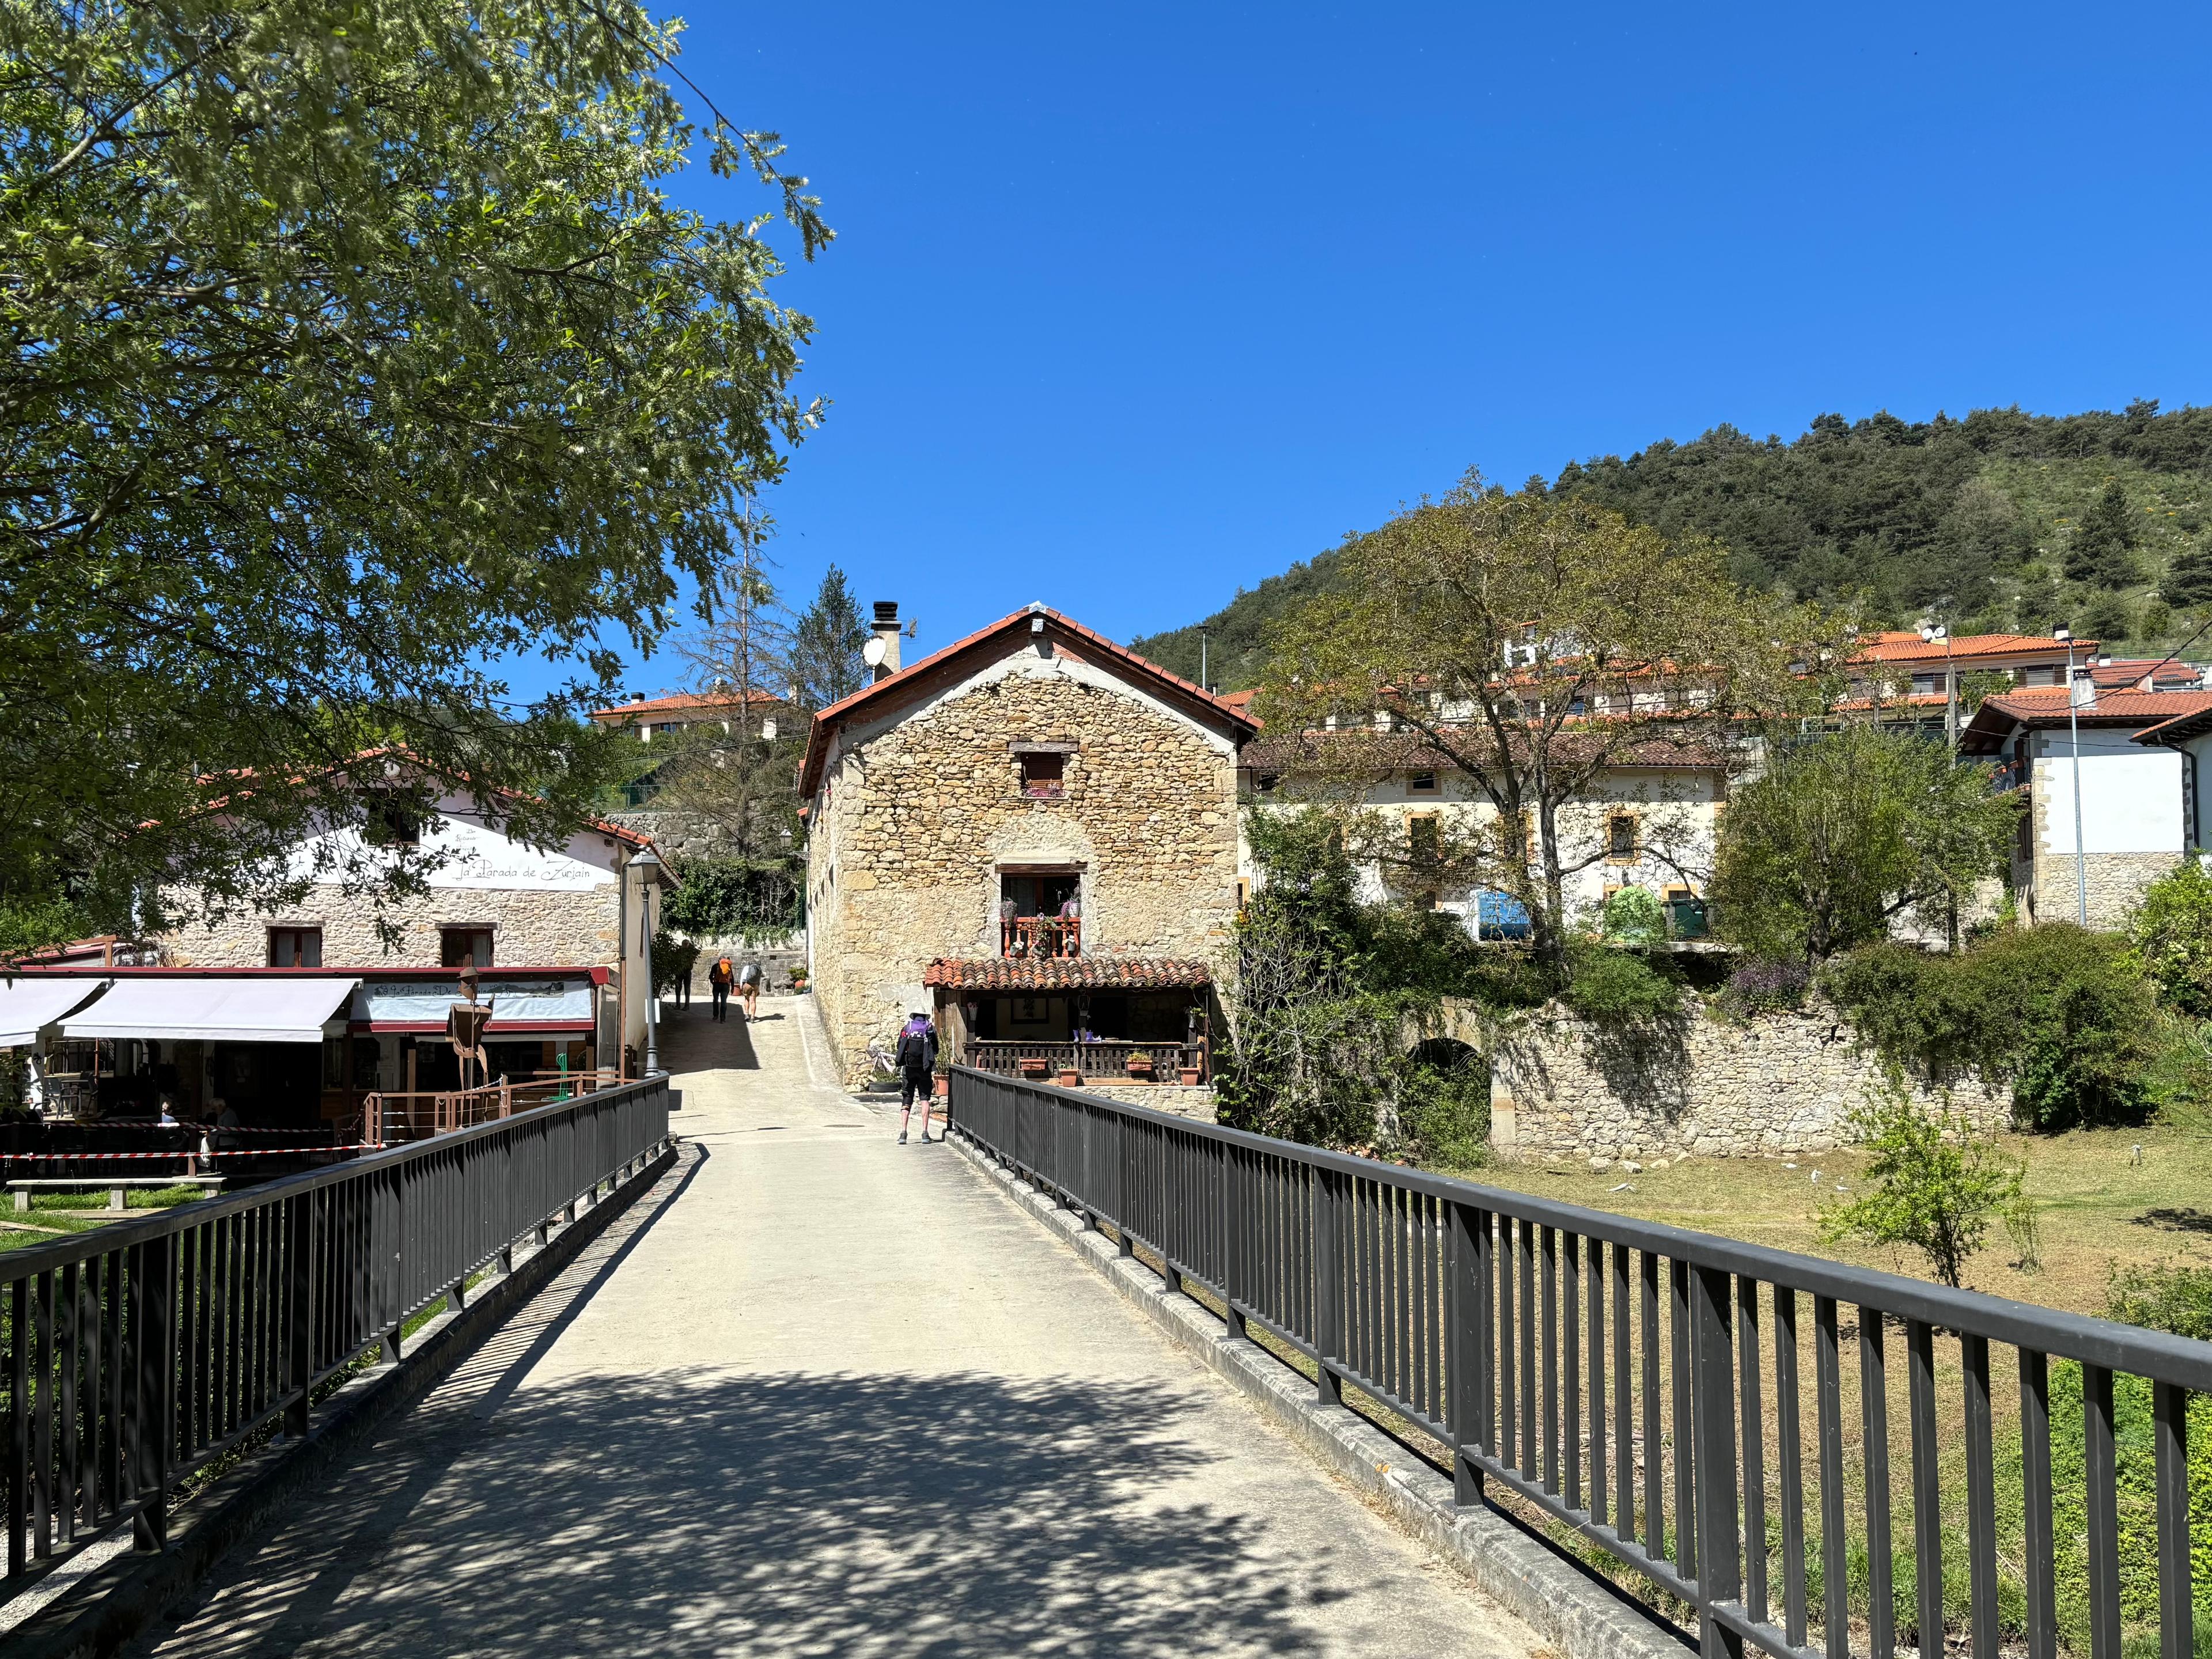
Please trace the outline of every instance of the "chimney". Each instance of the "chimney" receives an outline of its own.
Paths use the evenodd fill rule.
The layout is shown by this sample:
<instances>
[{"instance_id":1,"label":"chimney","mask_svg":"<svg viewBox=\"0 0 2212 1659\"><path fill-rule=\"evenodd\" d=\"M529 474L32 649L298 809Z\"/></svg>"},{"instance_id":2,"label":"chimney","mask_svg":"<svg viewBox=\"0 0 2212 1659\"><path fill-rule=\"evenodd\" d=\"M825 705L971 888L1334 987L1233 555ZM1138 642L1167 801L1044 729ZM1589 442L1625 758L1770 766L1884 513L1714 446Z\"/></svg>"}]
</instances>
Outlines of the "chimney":
<instances>
[{"instance_id":1,"label":"chimney","mask_svg":"<svg viewBox=\"0 0 2212 1659\"><path fill-rule=\"evenodd\" d=\"M897 672L900 667L900 629L897 602L894 601L878 601L873 604L874 618L872 627L874 641L881 646L880 653L873 654L874 676L878 683Z\"/></svg>"}]
</instances>

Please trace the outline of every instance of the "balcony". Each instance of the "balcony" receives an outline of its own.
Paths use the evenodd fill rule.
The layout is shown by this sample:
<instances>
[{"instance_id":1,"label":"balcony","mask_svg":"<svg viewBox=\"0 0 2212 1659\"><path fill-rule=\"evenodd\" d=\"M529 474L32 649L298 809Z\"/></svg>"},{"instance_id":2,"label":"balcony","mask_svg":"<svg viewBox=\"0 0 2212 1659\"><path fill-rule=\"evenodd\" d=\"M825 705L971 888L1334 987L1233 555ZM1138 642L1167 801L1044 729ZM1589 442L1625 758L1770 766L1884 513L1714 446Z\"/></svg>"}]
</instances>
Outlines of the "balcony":
<instances>
[{"instance_id":1,"label":"balcony","mask_svg":"<svg viewBox=\"0 0 2212 1659\"><path fill-rule=\"evenodd\" d=\"M1128 1081L1128 1058L1133 1054L1151 1055L1155 1079L1164 1083L1177 1082L1184 1070L1196 1071L1198 1081L1209 1081L1205 1042L1094 1041L1080 1042L1015 1040L976 1040L969 1042L964 1062L985 1073L1013 1077L1027 1075L1049 1083L1063 1070L1073 1070L1086 1082L1107 1084Z\"/></svg>"},{"instance_id":2,"label":"balcony","mask_svg":"<svg viewBox=\"0 0 2212 1659\"><path fill-rule=\"evenodd\" d=\"M1011 958L1034 957L1073 957L1081 955L1081 921L1079 917L1036 915L1009 917L1001 921L1000 957Z\"/></svg>"}]
</instances>

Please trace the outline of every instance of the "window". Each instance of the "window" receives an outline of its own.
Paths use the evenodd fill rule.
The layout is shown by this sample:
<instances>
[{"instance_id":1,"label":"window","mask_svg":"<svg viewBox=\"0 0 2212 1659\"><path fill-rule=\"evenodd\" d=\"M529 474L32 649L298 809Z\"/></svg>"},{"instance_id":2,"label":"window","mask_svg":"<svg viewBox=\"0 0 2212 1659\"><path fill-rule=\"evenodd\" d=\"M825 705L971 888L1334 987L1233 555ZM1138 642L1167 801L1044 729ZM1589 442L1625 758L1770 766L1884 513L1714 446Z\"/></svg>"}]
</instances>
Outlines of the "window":
<instances>
[{"instance_id":1,"label":"window","mask_svg":"<svg viewBox=\"0 0 2212 1659\"><path fill-rule=\"evenodd\" d=\"M1421 813L1410 817L1407 824L1409 854L1412 861L1417 867L1435 865L1441 858L1440 822L1435 813Z\"/></svg>"},{"instance_id":2,"label":"window","mask_svg":"<svg viewBox=\"0 0 2212 1659\"><path fill-rule=\"evenodd\" d=\"M281 968L319 968L322 964L322 929L319 927L273 927L269 930L269 965Z\"/></svg>"},{"instance_id":3,"label":"window","mask_svg":"<svg viewBox=\"0 0 2212 1659\"><path fill-rule=\"evenodd\" d=\"M378 797L369 804L364 833L365 838L371 845L413 847L420 844L422 824L420 816L405 803L388 795Z\"/></svg>"},{"instance_id":4,"label":"window","mask_svg":"<svg viewBox=\"0 0 2212 1659\"><path fill-rule=\"evenodd\" d=\"M1414 794L1435 794L1439 792L1437 774L1432 770L1419 770L1410 774L1407 785L1408 793Z\"/></svg>"},{"instance_id":5,"label":"window","mask_svg":"<svg viewBox=\"0 0 2212 1659\"><path fill-rule=\"evenodd\" d=\"M1607 856L1610 860L1625 862L1634 861L1638 854L1638 825L1636 815L1627 812L1616 812L1609 816L1607 822Z\"/></svg>"},{"instance_id":6,"label":"window","mask_svg":"<svg viewBox=\"0 0 2212 1659\"><path fill-rule=\"evenodd\" d=\"M441 966L455 969L463 965L465 959L479 969L489 967L493 961L493 930L487 927L447 927L441 929Z\"/></svg>"},{"instance_id":7,"label":"window","mask_svg":"<svg viewBox=\"0 0 2212 1659\"><path fill-rule=\"evenodd\" d=\"M1019 755L1023 794L1032 799L1057 799L1064 794L1065 756L1060 753L1030 751Z\"/></svg>"}]
</instances>

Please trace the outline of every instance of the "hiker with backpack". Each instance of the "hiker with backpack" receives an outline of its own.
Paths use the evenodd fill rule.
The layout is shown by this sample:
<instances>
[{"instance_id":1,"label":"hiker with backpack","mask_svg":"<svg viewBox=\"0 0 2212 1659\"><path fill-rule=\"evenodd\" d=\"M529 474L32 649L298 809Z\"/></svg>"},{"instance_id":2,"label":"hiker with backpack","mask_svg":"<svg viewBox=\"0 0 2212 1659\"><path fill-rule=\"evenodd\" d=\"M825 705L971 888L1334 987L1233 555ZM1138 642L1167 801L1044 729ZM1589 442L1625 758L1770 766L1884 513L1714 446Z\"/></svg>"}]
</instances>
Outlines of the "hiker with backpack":
<instances>
[{"instance_id":1,"label":"hiker with backpack","mask_svg":"<svg viewBox=\"0 0 2212 1659\"><path fill-rule=\"evenodd\" d=\"M925 1107L921 1136L924 1144L930 1143L929 1125L933 1097L933 1075L939 1042L933 1025L925 1012L915 1009L901 1029L895 1054L895 1064L901 1078L902 1114L898 1144L907 1143L908 1119L916 1094L920 1093Z\"/></svg>"}]
</instances>

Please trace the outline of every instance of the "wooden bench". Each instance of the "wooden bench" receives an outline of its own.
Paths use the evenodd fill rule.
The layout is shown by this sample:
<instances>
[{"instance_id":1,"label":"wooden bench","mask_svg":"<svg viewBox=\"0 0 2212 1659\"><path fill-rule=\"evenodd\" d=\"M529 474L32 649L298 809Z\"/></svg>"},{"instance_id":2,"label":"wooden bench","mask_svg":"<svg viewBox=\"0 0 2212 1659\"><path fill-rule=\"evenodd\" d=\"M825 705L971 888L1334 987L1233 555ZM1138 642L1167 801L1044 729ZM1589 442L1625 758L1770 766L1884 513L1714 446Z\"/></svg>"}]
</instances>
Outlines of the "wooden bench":
<instances>
[{"instance_id":1,"label":"wooden bench","mask_svg":"<svg viewBox=\"0 0 2212 1659\"><path fill-rule=\"evenodd\" d=\"M26 1179L9 1181L7 1187L15 1195L14 1209L19 1213L30 1211L33 1189L108 1190L110 1210L125 1210L125 1189L134 1187L163 1188L185 1185L219 1188L225 1179L222 1175L205 1175Z\"/></svg>"}]
</instances>

